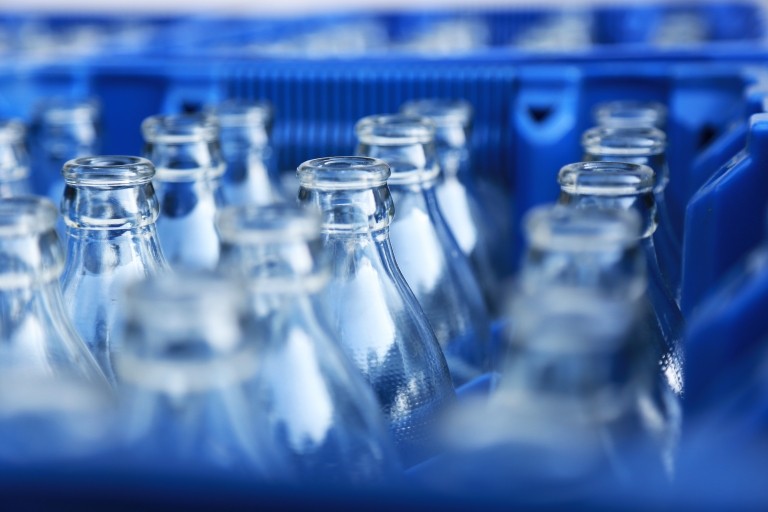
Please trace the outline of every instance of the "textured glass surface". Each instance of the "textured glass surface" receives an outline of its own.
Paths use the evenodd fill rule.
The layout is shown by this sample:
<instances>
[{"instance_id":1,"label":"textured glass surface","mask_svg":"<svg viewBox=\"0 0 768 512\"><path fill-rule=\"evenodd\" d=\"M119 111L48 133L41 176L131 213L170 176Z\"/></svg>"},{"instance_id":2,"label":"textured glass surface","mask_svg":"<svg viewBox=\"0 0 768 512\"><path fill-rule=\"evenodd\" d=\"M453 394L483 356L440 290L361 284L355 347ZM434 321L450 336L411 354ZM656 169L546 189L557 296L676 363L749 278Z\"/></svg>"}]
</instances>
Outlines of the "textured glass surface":
<instances>
[{"instance_id":1,"label":"textured glass surface","mask_svg":"<svg viewBox=\"0 0 768 512\"><path fill-rule=\"evenodd\" d=\"M467 258L461 250L440 210L435 189L440 173L434 154L434 124L424 118L402 115L389 116L372 116L359 121L356 128L359 141L357 154L383 159L389 166L392 173L387 182L397 211L390 227L390 239L399 266L408 284L426 314L444 352L455 383L461 384L479 375L490 366L488 351L489 335L489 319L480 287Z\"/></svg>"},{"instance_id":2,"label":"textured glass surface","mask_svg":"<svg viewBox=\"0 0 768 512\"><path fill-rule=\"evenodd\" d=\"M62 291L69 314L77 330L111 381L115 380L112 358L120 349L116 344L113 331L122 316L119 298L126 285L134 281L157 275L168 269L162 252L155 223L159 212L158 201L151 181L155 171L151 163L143 158L123 156L101 156L72 160L66 164L63 171L66 187L62 204L62 214L67 227L67 261L61 280Z\"/></svg>"},{"instance_id":3,"label":"textured glass surface","mask_svg":"<svg viewBox=\"0 0 768 512\"><path fill-rule=\"evenodd\" d=\"M146 142L144 154L157 168L154 181L160 203L160 214L157 225L164 254L172 268L206 269L216 268L219 256L219 241L215 226L215 213L224 203L220 185L220 178L226 167L220 151L218 122L211 115L183 115L153 116L143 121L142 130Z\"/></svg>"},{"instance_id":4,"label":"textured glass surface","mask_svg":"<svg viewBox=\"0 0 768 512\"><path fill-rule=\"evenodd\" d=\"M299 202L307 207L319 209L322 215L321 240L330 262L330 281L318 296L333 336L372 387L387 420L404 464L410 465L421 460L431 452L437 420L455 399L446 362L428 320L401 273L389 240L389 227L394 211L393 201L386 183L390 173L389 167L382 161L363 157L332 157L305 162L299 168Z\"/></svg>"}]
</instances>

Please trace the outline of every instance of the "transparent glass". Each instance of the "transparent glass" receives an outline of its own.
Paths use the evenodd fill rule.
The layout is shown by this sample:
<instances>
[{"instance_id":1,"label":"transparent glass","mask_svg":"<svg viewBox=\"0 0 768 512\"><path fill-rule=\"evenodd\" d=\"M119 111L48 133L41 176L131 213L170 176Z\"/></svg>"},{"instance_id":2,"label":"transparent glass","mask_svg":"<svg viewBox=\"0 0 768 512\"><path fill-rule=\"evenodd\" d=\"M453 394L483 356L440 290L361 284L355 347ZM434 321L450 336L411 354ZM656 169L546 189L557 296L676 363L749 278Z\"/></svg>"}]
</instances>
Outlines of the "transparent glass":
<instances>
[{"instance_id":1,"label":"transparent glass","mask_svg":"<svg viewBox=\"0 0 768 512\"><path fill-rule=\"evenodd\" d=\"M390 169L383 161L364 157L329 157L304 162L298 169L300 205L321 210L321 239L331 265L329 284L319 292L319 301L333 336L372 387L387 420L404 465L410 466L434 452L435 426L445 409L454 402L454 393L445 359L428 320L402 274L389 240L389 229L394 213L394 204L387 185Z\"/></svg>"},{"instance_id":2,"label":"transparent glass","mask_svg":"<svg viewBox=\"0 0 768 512\"><path fill-rule=\"evenodd\" d=\"M257 339L248 320L245 299L236 284L212 275L183 270L132 284L126 291L122 300L125 311L125 321L119 335L123 349L116 360L121 386L120 438L129 458L151 467L164 466L242 474L263 479L282 479L291 477L277 449L268 438L268 418L262 415L255 398L253 382L261 368L256 345Z\"/></svg>"},{"instance_id":3,"label":"transparent glass","mask_svg":"<svg viewBox=\"0 0 768 512\"><path fill-rule=\"evenodd\" d=\"M651 127L664 131L667 123L667 109L663 104L653 101L631 100L616 100L598 103L593 110L593 117L598 126L618 128L630 128Z\"/></svg>"},{"instance_id":4,"label":"transparent glass","mask_svg":"<svg viewBox=\"0 0 768 512\"><path fill-rule=\"evenodd\" d=\"M481 374L490 367L489 354L490 324L481 289L468 260L460 248L439 208L435 187L440 175L434 151L434 124L425 118L402 115L365 117L357 123L358 154L381 159L392 169L388 184L397 212L390 227L390 239L401 271L428 318L446 357L455 384L462 384Z\"/></svg>"},{"instance_id":5,"label":"transparent glass","mask_svg":"<svg viewBox=\"0 0 768 512\"><path fill-rule=\"evenodd\" d=\"M29 195L31 190L29 162L25 144L25 137L26 131L24 125L19 120L5 120L0 122L0 197L7 197Z\"/></svg>"},{"instance_id":6,"label":"transparent glass","mask_svg":"<svg viewBox=\"0 0 768 512\"><path fill-rule=\"evenodd\" d=\"M47 195L58 206L63 195L64 183L61 173L62 166L71 159L96 155L100 153L101 137L101 110L99 102L92 98L74 98L54 97L41 102L36 106L30 128L32 152L32 179L35 192L41 195Z\"/></svg>"},{"instance_id":7,"label":"transparent glass","mask_svg":"<svg viewBox=\"0 0 768 512\"><path fill-rule=\"evenodd\" d=\"M640 246L644 254L648 272L647 299L651 305L648 309L646 321L661 353L659 367L671 390L678 396L683 396L683 362L682 339L684 328L683 317L670 289L666 284L659 263L655 242L656 236L656 215L653 170L643 165L615 162L582 162L565 166L559 171L558 179L561 189L560 204L578 208L616 208L638 212L642 222Z\"/></svg>"},{"instance_id":8,"label":"transparent glass","mask_svg":"<svg viewBox=\"0 0 768 512\"><path fill-rule=\"evenodd\" d=\"M221 271L242 283L247 283L251 317L256 327L256 348L262 368L256 379L260 401L259 413L269 419L273 444L290 457L296 474L304 480L384 481L397 473L397 457L386 423L371 388L334 341L318 310L321 292L330 277L329 266L320 237L320 219L315 213L297 206L274 205L259 207L229 207L221 211L217 223L222 241Z\"/></svg>"},{"instance_id":9,"label":"transparent glass","mask_svg":"<svg viewBox=\"0 0 768 512\"><path fill-rule=\"evenodd\" d=\"M226 204L233 205L266 205L281 201L281 187L274 162L270 138L272 129L273 113L271 105L265 102L238 100L227 100L210 109L210 113L216 117L220 125L221 152L226 163L226 170L222 179L222 189Z\"/></svg>"},{"instance_id":10,"label":"transparent glass","mask_svg":"<svg viewBox=\"0 0 768 512\"><path fill-rule=\"evenodd\" d=\"M73 326L67 314L58 281L64 266L64 254L55 230L56 210L51 202L40 197L27 196L0 199L0 367L4 375L13 372L20 377L27 375L47 375L71 379L79 379L93 386L109 387L95 360Z\"/></svg>"},{"instance_id":11,"label":"transparent glass","mask_svg":"<svg viewBox=\"0 0 768 512\"><path fill-rule=\"evenodd\" d=\"M159 208L152 181L155 171L149 160L130 156L96 156L76 159L66 163L62 171L66 184L61 210L66 225L67 247L66 265L61 280L62 290L70 318L111 382L115 383L112 358L120 349L115 340L113 331L121 317L121 308L118 301L124 288L131 282L164 273L168 267L161 249L156 226Z\"/></svg>"},{"instance_id":12,"label":"transparent glass","mask_svg":"<svg viewBox=\"0 0 768 512\"><path fill-rule=\"evenodd\" d=\"M472 107L468 102L460 100L423 99L402 104L401 110L403 114L428 118L435 124L435 144L441 175L435 187L435 191L440 209L457 243L471 264L474 273L482 286L482 290L489 309L498 309L500 275L493 267L492 255L501 249L493 242L501 239L501 233L495 231L493 221L483 210L475 189L469 157L469 135L472 119Z\"/></svg>"},{"instance_id":13,"label":"transparent glass","mask_svg":"<svg viewBox=\"0 0 768 512\"><path fill-rule=\"evenodd\" d=\"M216 210L225 204L220 185L220 178L226 170L219 143L219 124L213 116L200 114L153 116L142 122L142 130L145 141L144 156L153 162L157 170L154 181L160 203L160 214L157 227L165 256L172 267L211 270L217 266L219 255L219 241L215 226Z\"/></svg>"},{"instance_id":14,"label":"transparent glass","mask_svg":"<svg viewBox=\"0 0 768 512\"><path fill-rule=\"evenodd\" d=\"M666 147L666 135L655 127L597 127L586 131L582 138L582 145L585 151L584 161L592 161L623 162L647 165L655 172L654 189L656 215L658 222L658 232L654 238L660 267L665 280L675 297L675 301L679 303L682 272L682 244L674 229L667 206L668 197L665 193L670 177L665 155Z\"/></svg>"}]
</instances>

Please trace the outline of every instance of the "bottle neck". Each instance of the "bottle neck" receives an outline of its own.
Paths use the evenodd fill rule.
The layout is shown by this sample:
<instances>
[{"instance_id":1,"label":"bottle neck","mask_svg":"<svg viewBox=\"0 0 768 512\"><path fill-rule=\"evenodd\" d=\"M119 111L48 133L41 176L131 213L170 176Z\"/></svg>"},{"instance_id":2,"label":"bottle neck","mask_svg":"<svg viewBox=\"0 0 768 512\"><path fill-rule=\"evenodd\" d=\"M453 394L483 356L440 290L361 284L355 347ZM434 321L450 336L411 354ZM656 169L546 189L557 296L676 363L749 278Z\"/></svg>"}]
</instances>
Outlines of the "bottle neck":
<instances>
[{"instance_id":1,"label":"bottle neck","mask_svg":"<svg viewBox=\"0 0 768 512\"><path fill-rule=\"evenodd\" d=\"M61 211L70 233L82 230L89 231L109 231L122 232L134 230L154 225L159 215L159 202L152 183L149 182L133 186L106 186L96 187L84 186L73 183L67 183L61 205Z\"/></svg>"},{"instance_id":2,"label":"bottle neck","mask_svg":"<svg viewBox=\"0 0 768 512\"><path fill-rule=\"evenodd\" d=\"M426 186L432 186L440 176L441 169L435 156L434 143L425 143L417 142L398 144L371 144L364 139L358 145L356 155L380 159L388 164L391 170L391 174L387 181L390 186L420 184Z\"/></svg>"},{"instance_id":3,"label":"bottle neck","mask_svg":"<svg viewBox=\"0 0 768 512\"><path fill-rule=\"evenodd\" d=\"M621 195L607 195L583 193L572 193L562 189L557 203L563 205L572 206L578 208L596 208L617 209L637 212L641 222L641 239L647 239L653 236L657 228L657 209L654 191L650 190L633 194Z\"/></svg>"},{"instance_id":4,"label":"bottle neck","mask_svg":"<svg viewBox=\"0 0 768 512\"><path fill-rule=\"evenodd\" d=\"M199 140L175 143L163 142L148 142L145 147L144 156L153 162L156 169L155 180L167 182L182 182L214 180L221 176L227 168L221 153L219 144L217 139L209 140L201 139Z\"/></svg>"},{"instance_id":5,"label":"bottle neck","mask_svg":"<svg viewBox=\"0 0 768 512\"><path fill-rule=\"evenodd\" d=\"M369 188L351 189L328 189L300 187L298 196L300 204L316 208L320 212L321 220L321 233L326 237L356 237L362 235L374 235L386 232L393 218L395 211L394 202L389 189L386 184Z\"/></svg>"},{"instance_id":6,"label":"bottle neck","mask_svg":"<svg viewBox=\"0 0 768 512\"><path fill-rule=\"evenodd\" d=\"M588 151L584 154L584 161L591 162L620 162L634 164L645 165L651 168L654 172L654 188L655 192L660 193L666 189L669 181L669 171L665 154L664 152L652 153L636 155L629 155L617 153L613 154L608 152L604 153L592 153Z\"/></svg>"},{"instance_id":7,"label":"bottle neck","mask_svg":"<svg viewBox=\"0 0 768 512\"><path fill-rule=\"evenodd\" d=\"M57 281L62 272L64 264L64 255L56 233L53 229L34 235L0 239L0 258L3 262L0 266L0 292L8 290L14 294L17 290L36 288Z\"/></svg>"}]
</instances>

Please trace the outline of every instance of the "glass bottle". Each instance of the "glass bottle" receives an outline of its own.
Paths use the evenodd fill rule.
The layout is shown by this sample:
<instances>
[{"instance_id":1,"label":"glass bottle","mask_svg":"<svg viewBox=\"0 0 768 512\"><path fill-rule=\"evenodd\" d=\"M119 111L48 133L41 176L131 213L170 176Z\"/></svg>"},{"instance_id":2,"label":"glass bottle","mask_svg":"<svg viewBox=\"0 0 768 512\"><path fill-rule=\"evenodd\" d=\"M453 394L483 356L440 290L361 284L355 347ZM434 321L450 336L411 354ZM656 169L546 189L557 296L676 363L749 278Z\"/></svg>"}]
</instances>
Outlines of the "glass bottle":
<instances>
[{"instance_id":1,"label":"glass bottle","mask_svg":"<svg viewBox=\"0 0 768 512\"><path fill-rule=\"evenodd\" d=\"M240 288L236 284L211 274L194 273L184 270L131 284L125 291L122 302L126 318L118 335L123 349L115 359L117 372L121 383L120 439L126 450L126 456L140 464L186 470L217 471L266 479L290 478L280 456L266 436L266 418L259 413L252 383L261 368L252 327L247 317L245 299Z\"/></svg>"},{"instance_id":2,"label":"glass bottle","mask_svg":"<svg viewBox=\"0 0 768 512\"><path fill-rule=\"evenodd\" d=\"M435 187L440 174L434 151L434 124L425 118L401 115L366 117L357 122L358 154L381 159L392 169L387 183L397 211L390 228L390 239L402 273L429 320L446 357L454 383L462 384L479 375L490 366L489 343L490 323L480 287L468 261L452 234L439 208Z\"/></svg>"},{"instance_id":3,"label":"glass bottle","mask_svg":"<svg viewBox=\"0 0 768 512\"><path fill-rule=\"evenodd\" d=\"M173 268L212 269L216 267L219 256L219 241L215 226L215 215L218 208L224 205L219 181L226 168L219 146L219 124L213 116L199 114L183 114L179 115L160 115L147 118L142 124L142 131L145 141L144 156L153 162L157 170L154 181L160 203L160 215L157 227L165 256Z\"/></svg>"},{"instance_id":4,"label":"glass bottle","mask_svg":"<svg viewBox=\"0 0 768 512\"><path fill-rule=\"evenodd\" d=\"M665 131L667 120L667 108L661 103L653 101L633 100L614 100L597 104L593 110L593 118L598 126L618 128L630 128L650 127Z\"/></svg>"},{"instance_id":5,"label":"glass bottle","mask_svg":"<svg viewBox=\"0 0 768 512\"><path fill-rule=\"evenodd\" d=\"M32 179L35 192L41 195L47 195L57 205L61 200L64 188L64 182L61 175L61 168L67 161L80 157L98 155L100 148L100 136L101 110L98 101L92 98L74 98L54 97L46 100L37 105L30 128L32 154Z\"/></svg>"},{"instance_id":6,"label":"glass bottle","mask_svg":"<svg viewBox=\"0 0 768 512\"><path fill-rule=\"evenodd\" d=\"M98 365L77 333L67 314L58 281L64 266L64 255L55 228L57 213L52 202L32 195L0 199L0 365L3 375L14 373L23 376L30 374L49 375L65 378L80 379L94 386L108 387L107 382Z\"/></svg>"},{"instance_id":7,"label":"glass bottle","mask_svg":"<svg viewBox=\"0 0 768 512\"><path fill-rule=\"evenodd\" d=\"M655 244L657 228L653 170L644 165L616 162L581 162L564 166L557 176L562 191L558 203L578 208L617 208L636 211L640 216L642 223L640 246L645 257L648 275L647 298L650 303L646 319L656 343L660 347L661 355L658 365L671 390L678 396L683 396L683 363L682 340L685 322L670 290L666 285L660 267Z\"/></svg>"},{"instance_id":8,"label":"glass bottle","mask_svg":"<svg viewBox=\"0 0 768 512\"><path fill-rule=\"evenodd\" d=\"M623 162L647 165L655 172L654 191L658 222L658 232L655 237L656 250L661 271L667 284L675 297L675 301L679 303L682 272L682 244L674 229L667 207L668 196L665 192L669 179L669 172L665 157L666 135L660 130L649 127L617 128L613 127L596 127L586 131L582 138L582 145L585 151L584 161L604 161Z\"/></svg>"},{"instance_id":9,"label":"glass bottle","mask_svg":"<svg viewBox=\"0 0 768 512\"><path fill-rule=\"evenodd\" d=\"M273 160L273 152L270 139L272 130L273 114L272 108L268 103L242 100L227 100L213 107L210 111L218 120L220 127L221 152L226 163L226 171L223 176L221 184L225 203L231 205L265 205L281 201L280 186Z\"/></svg>"},{"instance_id":10,"label":"glass bottle","mask_svg":"<svg viewBox=\"0 0 768 512\"><path fill-rule=\"evenodd\" d=\"M62 290L69 315L79 333L111 382L115 382L112 359L121 348L115 344L113 331L120 318L120 307L117 301L127 283L164 273L168 269L160 245L155 223L159 213L158 200L151 182L155 172L153 165L146 159L130 156L96 156L76 159L66 163L62 171L66 184L61 210L66 224L67 258L61 281Z\"/></svg>"},{"instance_id":11,"label":"glass bottle","mask_svg":"<svg viewBox=\"0 0 768 512\"><path fill-rule=\"evenodd\" d=\"M473 185L469 159L469 133L472 116L472 107L468 102L461 100L449 100L427 99L408 102L401 106L401 112L407 115L428 117L435 125L435 142L437 158L441 173L435 189L440 209L458 245L469 261L476 276L481 284L488 308L495 308L498 302L499 275L492 266L492 254L500 250L493 246L493 240L502 238L500 232L493 236L492 221L485 213L481 207Z\"/></svg>"},{"instance_id":12,"label":"glass bottle","mask_svg":"<svg viewBox=\"0 0 768 512\"><path fill-rule=\"evenodd\" d=\"M445 359L428 320L401 273L389 240L389 229L394 213L394 204L387 185L390 169L383 161L364 157L330 157L307 161L298 168L300 204L319 209L322 215L321 240L331 262L330 283L319 293L319 300L333 336L372 387L387 420L404 465L411 466L434 451L434 428L441 415L454 401L454 393Z\"/></svg>"},{"instance_id":13,"label":"glass bottle","mask_svg":"<svg viewBox=\"0 0 768 512\"><path fill-rule=\"evenodd\" d=\"M318 311L319 295L329 280L329 265L320 238L320 218L311 211L288 205L226 207L219 214L217 224L222 241L221 271L241 283L247 283L251 317L256 326L255 342L261 369L256 379L262 414L269 419L273 443L290 456L297 474L308 480L383 481L397 471L397 457L384 419L370 387L334 342Z\"/></svg>"},{"instance_id":14,"label":"glass bottle","mask_svg":"<svg viewBox=\"0 0 768 512\"><path fill-rule=\"evenodd\" d=\"M25 129L23 124L17 120L0 121L0 197L6 197L27 195L31 193L30 172L27 152L25 145Z\"/></svg>"}]
</instances>

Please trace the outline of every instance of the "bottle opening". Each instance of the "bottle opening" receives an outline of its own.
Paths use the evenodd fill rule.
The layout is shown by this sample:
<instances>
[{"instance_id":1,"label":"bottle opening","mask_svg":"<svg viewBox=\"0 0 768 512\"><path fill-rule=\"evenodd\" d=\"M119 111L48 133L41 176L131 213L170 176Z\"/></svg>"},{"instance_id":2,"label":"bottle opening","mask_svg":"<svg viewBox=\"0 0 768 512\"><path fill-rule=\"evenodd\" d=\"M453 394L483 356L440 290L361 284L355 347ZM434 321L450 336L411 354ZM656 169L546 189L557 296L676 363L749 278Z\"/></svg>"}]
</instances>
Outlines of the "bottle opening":
<instances>
[{"instance_id":1,"label":"bottle opening","mask_svg":"<svg viewBox=\"0 0 768 512\"><path fill-rule=\"evenodd\" d=\"M273 115L273 108L268 102L231 99L222 102L206 110L217 118L221 128L245 128L253 126L271 126Z\"/></svg>"},{"instance_id":2,"label":"bottle opening","mask_svg":"<svg viewBox=\"0 0 768 512\"><path fill-rule=\"evenodd\" d=\"M617 209L591 208L574 208L546 205L532 209L524 216L523 223L529 246L533 248L572 252L598 252L608 250L624 249L636 244L641 235L639 215L635 211Z\"/></svg>"},{"instance_id":3,"label":"bottle opening","mask_svg":"<svg viewBox=\"0 0 768 512\"><path fill-rule=\"evenodd\" d=\"M464 100L452 99L422 99L404 103L401 108L401 112L406 115L426 117L432 120L438 128L446 126L452 126L459 125L464 128L468 128L472 118L473 112L472 107L469 102Z\"/></svg>"},{"instance_id":4,"label":"bottle opening","mask_svg":"<svg viewBox=\"0 0 768 512\"><path fill-rule=\"evenodd\" d=\"M288 242L313 240L320 237L320 218L318 214L311 210L293 205L281 204L262 206L229 206L218 212L216 222L222 241L241 244L284 243Z\"/></svg>"},{"instance_id":5,"label":"bottle opening","mask_svg":"<svg viewBox=\"0 0 768 512\"><path fill-rule=\"evenodd\" d=\"M590 195L619 196L634 195L651 192L654 186L655 173L651 168L645 165L619 162L597 161L599 162L580 162L567 165L561 168L558 174L558 183L564 192L575 195Z\"/></svg>"},{"instance_id":6,"label":"bottle opening","mask_svg":"<svg viewBox=\"0 0 768 512\"><path fill-rule=\"evenodd\" d=\"M202 113L189 114L159 115L149 117L142 122L141 128L144 139L149 143L165 143L174 144L196 142L211 142L219 138L219 124L215 117Z\"/></svg>"},{"instance_id":7,"label":"bottle opening","mask_svg":"<svg viewBox=\"0 0 768 512\"><path fill-rule=\"evenodd\" d=\"M48 199L35 196L19 196L0 199L0 236L8 237L33 235L49 231L54 229L58 213L54 204Z\"/></svg>"},{"instance_id":8,"label":"bottle opening","mask_svg":"<svg viewBox=\"0 0 768 512\"><path fill-rule=\"evenodd\" d=\"M627 128L598 126L587 130L582 137L582 145L588 155L627 157L639 157L657 155L665 151L666 143L666 135L660 130L650 127L641 127Z\"/></svg>"},{"instance_id":9,"label":"bottle opening","mask_svg":"<svg viewBox=\"0 0 768 512\"><path fill-rule=\"evenodd\" d=\"M358 121L355 127L357 138L363 144L393 146L416 144L426 144L434 141L435 125L429 118L402 114L392 114L390 115L377 115L365 117Z\"/></svg>"},{"instance_id":10,"label":"bottle opening","mask_svg":"<svg viewBox=\"0 0 768 512\"><path fill-rule=\"evenodd\" d=\"M297 168L297 175L301 187L316 189L365 189L385 185L391 173L389 166L381 160L367 157L349 156L341 156L339 157L327 157L310 160L303 163Z\"/></svg>"},{"instance_id":11,"label":"bottle opening","mask_svg":"<svg viewBox=\"0 0 768 512\"><path fill-rule=\"evenodd\" d=\"M661 129L665 126L667 117L667 108L660 102L631 100L618 100L601 103L594 108L593 116L597 124L601 126L620 128L645 127L653 127Z\"/></svg>"},{"instance_id":12,"label":"bottle opening","mask_svg":"<svg viewBox=\"0 0 768 512\"><path fill-rule=\"evenodd\" d=\"M155 168L149 160L140 157L116 155L114 156L95 156L78 158L66 162L62 170L65 181L68 185L99 186L119 186L140 185L150 182L155 174Z\"/></svg>"}]
</instances>

